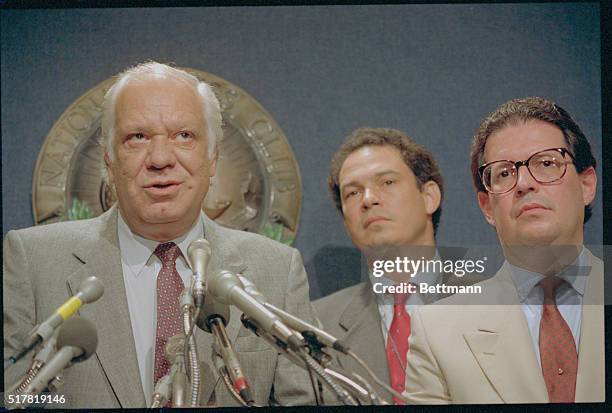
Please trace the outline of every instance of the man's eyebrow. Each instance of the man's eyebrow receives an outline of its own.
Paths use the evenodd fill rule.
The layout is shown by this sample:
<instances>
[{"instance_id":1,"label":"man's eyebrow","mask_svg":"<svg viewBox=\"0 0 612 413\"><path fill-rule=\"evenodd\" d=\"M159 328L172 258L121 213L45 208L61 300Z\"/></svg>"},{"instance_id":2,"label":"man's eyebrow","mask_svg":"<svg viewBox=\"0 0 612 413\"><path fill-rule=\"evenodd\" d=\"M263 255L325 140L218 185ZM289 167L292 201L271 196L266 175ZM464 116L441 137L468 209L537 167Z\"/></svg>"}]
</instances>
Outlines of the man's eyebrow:
<instances>
[{"instance_id":1,"label":"man's eyebrow","mask_svg":"<svg viewBox=\"0 0 612 413\"><path fill-rule=\"evenodd\" d=\"M386 175L399 175L399 172L394 170L387 170L385 171L379 172L375 174L376 177L380 177Z\"/></svg>"},{"instance_id":2,"label":"man's eyebrow","mask_svg":"<svg viewBox=\"0 0 612 413\"><path fill-rule=\"evenodd\" d=\"M374 176L377 178L379 178L386 175L399 175L399 172L398 172L394 170L386 170L376 173ZM354 180L348 181L350 182L345 183L340 186L340 191L347 187L354 186L359 186L359 185L358 181Z\"/></svg>"}]
</instances>

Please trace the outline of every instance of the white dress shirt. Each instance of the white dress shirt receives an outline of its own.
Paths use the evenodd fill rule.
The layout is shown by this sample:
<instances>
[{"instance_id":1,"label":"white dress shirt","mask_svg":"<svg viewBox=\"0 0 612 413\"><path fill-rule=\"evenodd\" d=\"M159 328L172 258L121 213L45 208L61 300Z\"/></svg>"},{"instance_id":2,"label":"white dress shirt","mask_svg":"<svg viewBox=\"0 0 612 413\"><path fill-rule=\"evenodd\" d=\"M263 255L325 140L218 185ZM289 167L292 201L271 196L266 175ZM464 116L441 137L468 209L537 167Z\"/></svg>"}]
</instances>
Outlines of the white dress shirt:
<instances>
[{"instance_id":1,"label":"white dress shirt","mask_svg":"<svg viewBox=\"0 0 612 413\"><path fill-rule=\"evenodd\" d=\"M152 403L154 363L154 354L156 334L156 289L157 277L162 267L161 260L153 254L159 243L133 234L119 212L118 217L118 235L125 288L141 380L147 406ZM192 272L186 259L188 246L193 240L204 237L204 219L200 218L195 226L184 235L172 241L180 248L182 255L176 261L176 268L185 286L190 286Z\"/></svg>"},{"instance_id":2,"label":"white dress shirt","mask_svg":"<svg viewBox=\"0 0 612 413\"><path fill-rule=\"evenodd\" d=\"M557 276L566 281L557 288L556 295L556 303L560 313L568 325L573 335L577 352L579 347L583 296L585 291L588 272L585 250L583 246L581 252L573 264L567 267ZM534 351L539 364L541 365L539 346L539 332L544 300L542 288L537 285L544 277L544 275L526 270L513 265L508 262L512 278L517 290L522 309L530 331Z\"/></svg>"}]
</instances>

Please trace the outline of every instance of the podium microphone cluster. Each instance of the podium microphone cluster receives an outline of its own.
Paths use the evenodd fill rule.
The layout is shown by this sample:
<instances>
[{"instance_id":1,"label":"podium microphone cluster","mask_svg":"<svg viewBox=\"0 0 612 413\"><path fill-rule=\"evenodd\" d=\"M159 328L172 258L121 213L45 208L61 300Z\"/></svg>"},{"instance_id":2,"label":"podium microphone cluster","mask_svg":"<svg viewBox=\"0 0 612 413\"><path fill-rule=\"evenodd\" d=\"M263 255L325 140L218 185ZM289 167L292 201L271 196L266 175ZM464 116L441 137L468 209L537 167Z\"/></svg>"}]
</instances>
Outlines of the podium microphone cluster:
<instances>
[{"instance_id":1,"label":"podium microphone cluster","mask_svg":"<svg viewBox=\"0 0 612 413\"><path fill-rule=\"evenodd\" d=\"M47 340L52 336L54 331L68 319L74 315L84 304L88 304L96 301L104 294L104 287L101 281L94 276L90 276L81 282L77 294L73 296L69 299L56 310L53 315L33 329L22 343L18 350L5 362L4 367L5 371L11 365L15 363L39 344Z\"/></svg>"},{"instance_id":2,"label":"podium microphone cluster","mask_svg":"<svg viewBox=\"0 0 612 413\"><path fill-rule=\"evenodd\" d=\"M97 349L98 340L96 328L92 322L84 318L76 317L65 322L58 332L57 341L58 351L44 367L38 373L24 390L21 394L36 395L43 391L53 379L65 369L69 367L74 363L84 361L93 355Z\"/></svg>"}]
</instances>

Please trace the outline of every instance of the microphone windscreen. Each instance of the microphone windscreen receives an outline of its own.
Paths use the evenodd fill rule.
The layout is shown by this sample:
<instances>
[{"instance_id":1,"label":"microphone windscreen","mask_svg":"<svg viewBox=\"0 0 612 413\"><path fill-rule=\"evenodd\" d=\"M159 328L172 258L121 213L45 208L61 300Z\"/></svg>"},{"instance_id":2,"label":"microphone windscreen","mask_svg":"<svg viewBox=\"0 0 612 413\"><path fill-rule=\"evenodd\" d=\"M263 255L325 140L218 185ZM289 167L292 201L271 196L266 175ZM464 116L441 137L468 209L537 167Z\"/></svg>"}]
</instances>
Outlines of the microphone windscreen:
<instances>
[{"instance_id":1,"label":"microphone windscreen","mask_svg":"<svg viewBox=\"0 0 612 413\"><path fill-rule=\"evenodd\" d=\"M94 276L90 276L81 282L79 286L79 290L82 294L82 300L86 303L91 303L97 301L103 295L104 291L104 287L102 282L98 278Z\"/></svg>"},{"instance_id":2,"label":"microphone windscreen","mask_svg":"<svg viewBox=\"0 0 612 413\"><path fill-rule=\"evenodd\" d=\"M238 287L244 289L243 285L236 275L229 271L223 270L213 276L208 281L208 292L214 296L216 300L226 304L232 304L231 295L232 288Z\"/></svg>"},{"instance_id":3,"label":"microphone windscreen","mask_svg":"<svg viewBox=\"0 0 612 413\"><path fill-rule=\"evenodd\" d=\"M91 321L81 317L72 317L64 322L58 331L57 342L57 349L61 348L65 346L71 346L79 348L83 350L83 354L76 358L74 361L80 361L85 360L95 353L98 342L97 331L95 326Z\"/></svg>"},{"instance_id":4,"label":"microphone windscreen","mask_svg":"<svg viewBox=\"0 0 612 413\"><path fill-rule=\"evenodd\" d=\"M187 250L187 254L189 262L191 266L193 271L199 271L203 272L206 268L196 268L200 265L206 265L205 261L210 257L211 253L211 248L209 243L205 238L200 238L191 242Z\"/></svg>"},{"instance_id":5,"label":"microphone windscreen","mask_svg":"<svg viewBox=\"0 0 612 413\"><path fill-rule=\"evenodd\" d=\"M165 357L170 363L174 363L174 360L177 355L184 356L185 334L183 333L179 333L169 338L166 344L165 349Z\"/></svg>"},{"instance_id":6,"label":"microphone windscreen","mask_svg":"<svg viewBox=\"0 0 612 413\"><path fill-rule=\"evenodd\" d=\"M196 323L199 328L211 334L209 323L209 320L215 317L220 317L226 327L229 323L230 319L230 310L228 305L220 303L209 294L205 297L204 304L197 318Z\"/></svg>"}]
</instances>

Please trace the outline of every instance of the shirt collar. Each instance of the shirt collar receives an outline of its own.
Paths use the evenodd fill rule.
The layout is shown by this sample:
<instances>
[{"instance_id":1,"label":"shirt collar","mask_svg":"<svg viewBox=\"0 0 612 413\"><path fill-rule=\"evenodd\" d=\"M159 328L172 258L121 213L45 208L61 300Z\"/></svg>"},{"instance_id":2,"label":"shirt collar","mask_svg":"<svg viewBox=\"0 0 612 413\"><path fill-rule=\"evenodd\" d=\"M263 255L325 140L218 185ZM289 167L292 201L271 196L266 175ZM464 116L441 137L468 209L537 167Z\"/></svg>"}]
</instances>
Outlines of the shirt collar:
<instances>
[{"instance_id":1,"label":"shirt collar","mask_svg":"<svg viewBox=\"0 0 612 413\"><path fill-rule=\"evenodd\" d=\"M579 294L583 297L586 286L586 275L588 275L588 262L584 246L582 246L581 252L573 263L562 270L557 276L565 281ZM520 301L524 302L533 289L544 277L544 275L518 267L506 261L510 269L511 277L516 287Z\"/></svg>"},{"instance_id":2,"label":"shirt collar","mask_svg":"<svg viewBox=\"0 0 612 413\"><path fill-rule=\"evenodd\" d=\"M133 233L123 218L119 210L117 223L118 235L122 261L131 269L134 276L138 277L160 243L160 242L144 238L138 235ZM188 232L177 238L172 240L179 248L182 254L183 258L187 257L187 250L192 241L204 237L204 221L201 213L200 218L192 228Z\"/></svg>"}]
</instances>

